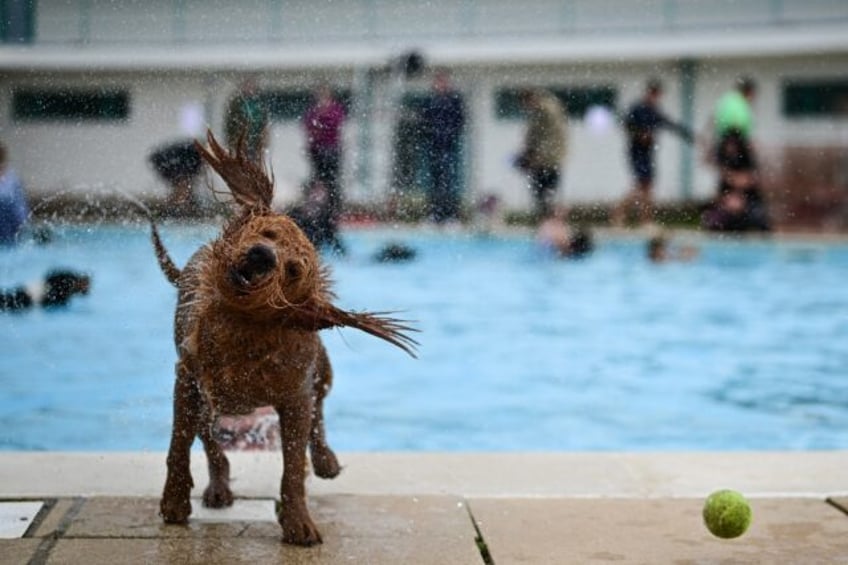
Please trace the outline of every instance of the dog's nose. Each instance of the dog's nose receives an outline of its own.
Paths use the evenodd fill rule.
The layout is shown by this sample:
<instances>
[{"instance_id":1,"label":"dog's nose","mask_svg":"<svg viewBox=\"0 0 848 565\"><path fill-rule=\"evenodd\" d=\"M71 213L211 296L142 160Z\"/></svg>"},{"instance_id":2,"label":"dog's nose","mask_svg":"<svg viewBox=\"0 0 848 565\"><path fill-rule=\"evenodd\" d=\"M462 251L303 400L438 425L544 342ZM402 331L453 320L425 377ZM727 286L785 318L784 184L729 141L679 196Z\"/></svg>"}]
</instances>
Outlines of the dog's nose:
<instances>
[{"instance_id":1,"label":"dog's nose","mask_svg":"<svg viewBox=\"0 0 848 565\"><path fill-rule=\"evenodd\" d=\"M265 245L258 244L251 247L244 256L241 262L230 273L231 280L238 286L248 286L255 278L266 274L275 268L276 264L276 257L273 250Z\"/></svg>"},{"instance_id":2,"label":"dog's nose","mask_svg":"<svg viewBox=\"0 0 848 565\"><path fill-rule=\"evenodd\" d=\"M245 265L252 269L257 274L265 273L272 269L276 266L276 258L272 249L265 245L257 244L249 249L245 257Z\"/></svg>"}]
</instances>

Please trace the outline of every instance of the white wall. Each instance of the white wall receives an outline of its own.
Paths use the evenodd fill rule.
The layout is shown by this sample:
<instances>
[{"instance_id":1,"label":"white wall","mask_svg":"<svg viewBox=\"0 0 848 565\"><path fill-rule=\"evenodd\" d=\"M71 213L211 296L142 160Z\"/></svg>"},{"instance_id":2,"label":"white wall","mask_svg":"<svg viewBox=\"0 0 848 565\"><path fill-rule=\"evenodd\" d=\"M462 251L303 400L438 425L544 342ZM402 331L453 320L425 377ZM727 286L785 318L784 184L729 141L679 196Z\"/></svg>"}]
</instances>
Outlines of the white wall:
<instances>
[{"instance_id":1,"label":"white wall","mask_svg":"<svg viewBox=\"0 0 848 565\"><path fill-rule=\"evenodd\" d=\"M179 112L183 104L206 100L207 92L202 79L190 76L49 74L36 76L17 76L6 81L11 88L4 88L1 95L4 109L2 116L2 137L8 146L12 163L22 176L31 191L50 194L62 192L99 192L126 191L137 194L165 194L165 189L156 179L146 160L151 149L156 145L184 135L179 128ZM125 88L129 90L131 110L127 122L40 122L14 121L11 115L11 91L19 86L57 88L88 88L95 86Z\"/></svg>"},{"instance_id":2,"label":"white wall","mask_svg":"<svg viewBox=\"0 0 848 565\"><path fill-rule=\"evenodd\" d=\"M12 164L26 182L29 191L41 194L102 192L107 193L125 192L145 196L164 196L167 188L150 167L148 157L156 146L187 137L204 137L204 130L186 131L180 125L180 112L185 105L198 104L204 108L205 122L221 140L224 110L229 98L236 90L241 79L239 75L223 73L118 73L96 74L52 73L41 75L15 75L4 82L8 87L0 90L0 138L8 147ZM89 88L94 87L127 89L130 97L130 114L128 120L117 122L17 121L11 116L12 94L15 88ZM300 184L307 176L308 168L303 152L304 138L299 122L275 122L271 129L268 163L278 182L278 197L284 201L292 201L298 196ZM260 87L295 88L318 84L327 74L271 74L260 78ZM344 164L344 174L348 184L353 175L357 130L355 120L350 120L345 130L345 144L349 149Z\"/></svg>"},{"instance_id":3,"label":"white wall","mask_svg":"<svg viewBox=\"0 0 848 565\"><path fill-rule=\"evenodd\" d=\"M79 192L121 190L144 195L164 195L166 189L149 168L147 158L152 147L184 135L179 126L179 108L188 103L202 103L213 130L219 133L226 101L240 80L234 73L8 73L0 90L0 137L9 147L11 160L32 192L51 194L63 191ZM511 167L511 158L520 148L524 125L521 121L498 120L494 114L494 93L499 88L525 85L580 86L613 84L618 87L618 103L623 109L639 96L647 77L660 77L666 86L662 106L672 118L682 117L678 66L666 62L654 64L617 64L475 67L456 68L452 76L466 96L470 114L471 160L469 198L486 193L498 193L508 207L526 207L531 203L522 176ZM848 75L848 55L841 56L744 60L718 60L698 63L695 97L695 125L708 131L714 103L740 73L752 75L760 85L756 109L756 139L767 154L777 154L785 144L848 144L848 118L789 120L781 114L781 84L786 77L840 78ZM581 121L572 121L563 192L567 202L592 202L619 198L629 186L624 134L616 128L604 134L592 134ZM70 87L127 87L131 97L131 115L126 123L15 122L11 116L11 91L19 86ZM364 157L373 175L368 186L357 185L355 172L360 163L358 120L353 115L345 130L345 187L352 201L375 199L385 191L391 143L391 108L378 104L371 125L374 151ZM300 182L307 177L307 166L303 153L303 135L298 122L275 123L271 134L270 161L284 200L295 199ZM679 199L681 192L681 141L668 132L659 138L656 196L661 200ZM353 70L311 72L275 71L261 75L262 86L304 88L325 80L350 88L354 80ZM702 164L697 151L694 172L695 196L706 197L714 191L714 171ZM428 82L424 77L410 86L415 89L426 89ZM376 89L378 100L387 100L385 85Z\"/></svg>"}]
</instances>

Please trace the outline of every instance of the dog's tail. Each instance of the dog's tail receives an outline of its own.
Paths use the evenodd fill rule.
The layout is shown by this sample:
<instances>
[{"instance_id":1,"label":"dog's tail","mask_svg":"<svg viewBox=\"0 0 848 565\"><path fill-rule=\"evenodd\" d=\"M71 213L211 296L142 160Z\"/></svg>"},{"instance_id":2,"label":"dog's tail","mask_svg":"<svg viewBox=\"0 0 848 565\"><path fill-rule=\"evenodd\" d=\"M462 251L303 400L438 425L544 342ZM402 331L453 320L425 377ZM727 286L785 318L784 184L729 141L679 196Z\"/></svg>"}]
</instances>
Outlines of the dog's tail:
<instances>
[{"instance_id":1,"label":"dog's tail","mask_svg":"<svg viewBox=\"0 0 848 565\"><path fill-rule=\"evenodd\" d=\"M124 195L144 214L151 226L151 236L158 263L161 269L169 282L176 286L181 275L181 271L176 265L171 258L161 239L152 211L142 202L133 196L128 194Z\"/></svg>"},{"instance_id":2,"label":"dog's tail","mask_svg":"<svg viewBox=\"0 0 848 565\"><path fill-rule=\"evenodd\" d=\"M154 221L150 219L152 239L158 263L161 269L169 282L176 286L181 275L181 270L175 265L168 252L161 240L157 227Z\"/></svg>"}]
</instances>

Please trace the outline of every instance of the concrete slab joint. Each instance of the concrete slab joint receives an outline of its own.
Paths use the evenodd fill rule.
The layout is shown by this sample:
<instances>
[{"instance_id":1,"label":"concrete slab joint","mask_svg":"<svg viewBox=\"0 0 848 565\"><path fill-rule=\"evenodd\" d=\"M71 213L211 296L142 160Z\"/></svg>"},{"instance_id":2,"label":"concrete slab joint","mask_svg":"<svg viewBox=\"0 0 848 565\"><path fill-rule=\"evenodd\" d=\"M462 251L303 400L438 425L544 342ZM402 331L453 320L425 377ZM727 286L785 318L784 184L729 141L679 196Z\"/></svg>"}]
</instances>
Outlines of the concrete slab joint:
<instances>
[{"instance_id":1,"label":"concrete slab joint","mask_svg":"<svg viewBox=\"0 0 848 565\"><path fill-rule=\"evenodd\" d=\"M180 563L399 563L422 564L586 563L614 561L629 563L710 562L806 564L848 562L848 499L843 474L848 458L845 452L799 453L659 454L346 454L346 472L336 481L309 481L309 508L325 539L321 547L301 548L282 545L274 507L279 477L267 469L278 469L279 454L233 454L233 476L238 478L236 505L225 511L206 510L196 498L189 526L164 526L157 512L163 458L158 454L0 454L0 499L37 509L21 539L0 539L0 565ZM702 523L701 510L706 494L720 487L736 488L748 497L754 516L750 530L735 540L713 538ZM205 484L205 461L196 457L196 497Z\"/></svg>"}]
</instances>

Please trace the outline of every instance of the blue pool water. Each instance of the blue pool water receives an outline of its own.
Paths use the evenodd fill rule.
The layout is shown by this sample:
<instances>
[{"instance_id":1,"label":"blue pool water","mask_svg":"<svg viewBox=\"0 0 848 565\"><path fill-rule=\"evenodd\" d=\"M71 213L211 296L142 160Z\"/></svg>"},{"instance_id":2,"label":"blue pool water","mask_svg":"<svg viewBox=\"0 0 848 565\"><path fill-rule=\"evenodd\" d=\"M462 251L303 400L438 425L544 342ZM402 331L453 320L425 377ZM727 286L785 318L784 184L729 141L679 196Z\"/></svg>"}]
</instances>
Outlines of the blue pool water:
<instances>
[{"instance_id":1,"label":"blue pool water","mask_svg":"<svg viewBox=\"0 0 848 565\"><path fill-rule=\"evenodd\" d=\"M336 384L326 406L330 442L339 450L648 450L828 449L848 447L848 246L841 244L703 241L697 262L654 266L644 260L643 240L601 240L596 254L581 262L564 262L543 257L529 236L490 238L422 232L362 231L344 233L351 252L346 259L331 259L341 305L350 309L401 310L422 329L417 361L381 341L349 329L323 333L336 371ZM93 272L93 292L63 311L0 315L0 450L165 450L169 436L174 353L171 331L175 292L158 270L144 226L60 227L55 243L0 251L0 288L36 278L55 265L83 268ZM212 227L165 226L163 238L180 264L217 230ZM390 239L416 247L420 258L407 265L372 264L370 255Z\"/></svg>"}]
</instances>

